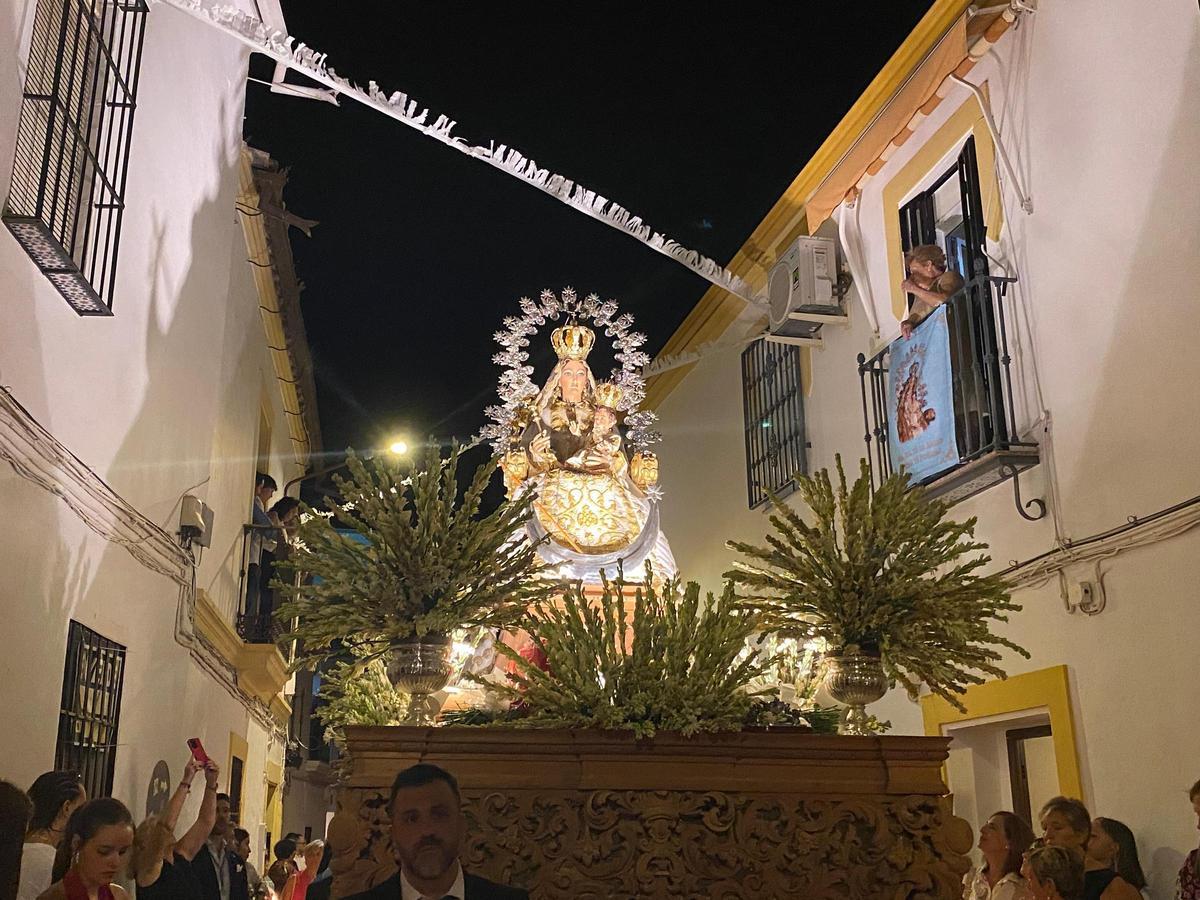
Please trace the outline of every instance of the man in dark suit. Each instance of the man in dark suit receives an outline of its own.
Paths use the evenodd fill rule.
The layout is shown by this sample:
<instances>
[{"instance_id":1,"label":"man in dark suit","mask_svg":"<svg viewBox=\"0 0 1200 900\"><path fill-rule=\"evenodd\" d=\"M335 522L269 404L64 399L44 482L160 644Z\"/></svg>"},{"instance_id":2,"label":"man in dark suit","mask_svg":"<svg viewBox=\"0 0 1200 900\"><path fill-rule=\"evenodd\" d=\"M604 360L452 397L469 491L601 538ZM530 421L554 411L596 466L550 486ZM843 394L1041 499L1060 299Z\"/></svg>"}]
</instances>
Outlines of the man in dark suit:
<instances>
[{"instance_id":1,"label":"man in dark suit","mask_svg":"<svg viewBox=\"0 0 1200 900\"><path fill-rule=\"evenodd\" d=\"M457 781L449 772L431 764L418 764L401 771L393 784L389 806L393 847L401 868L395 875L367 891L354 895L345 900L530 900L527 891L495 883L464 872L458 860L466 828Z\"/></svg>"},{"instance_id":2,"label":"man in dark suit","mask_svg":"<svg viewBox=\"0 0 1200 900\"><path fill-rule=\"evenodd\" d=\"M225 794L217 794L216 820L207 842L201 847L191 862L192 873L200 887L203 900L249 900L247 874L244 862L233 852L233 828L230 798Z\"/></svg>"}]
</instances>

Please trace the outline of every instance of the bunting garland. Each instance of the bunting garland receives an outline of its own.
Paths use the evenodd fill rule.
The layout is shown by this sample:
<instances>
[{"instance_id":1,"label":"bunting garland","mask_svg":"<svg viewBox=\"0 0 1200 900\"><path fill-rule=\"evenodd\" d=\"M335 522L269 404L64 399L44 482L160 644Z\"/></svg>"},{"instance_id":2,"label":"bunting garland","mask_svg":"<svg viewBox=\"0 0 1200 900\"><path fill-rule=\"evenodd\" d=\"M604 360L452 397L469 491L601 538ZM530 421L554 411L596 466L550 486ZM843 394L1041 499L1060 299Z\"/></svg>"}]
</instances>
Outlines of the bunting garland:
<instances>
[{"instance_id":1,"label":"bunting garland","mask_svg":"<svg viewBox=\"0 0 1200 900\"><path fill-rule=\"evenodd\" d=\"M370 107L466 155L474 157L553 196L565 204L636 239L652 249L676 261L704 279L752 304L766 307L767 301L740 277L710 259L656 231L624 207L562 175L545 170L516 149L503 144L474 145L453 133L457 122L442 114L429 123L432 114L400 90L387 95L373 80L365 90L342 76L326 64L327 55L296 41L292 36L273 29L232 5L207 3L202 0L156 0L194 17L233 36L248 47L331 89L335 96L345 96Z\"/></svg>"}]
</instances>

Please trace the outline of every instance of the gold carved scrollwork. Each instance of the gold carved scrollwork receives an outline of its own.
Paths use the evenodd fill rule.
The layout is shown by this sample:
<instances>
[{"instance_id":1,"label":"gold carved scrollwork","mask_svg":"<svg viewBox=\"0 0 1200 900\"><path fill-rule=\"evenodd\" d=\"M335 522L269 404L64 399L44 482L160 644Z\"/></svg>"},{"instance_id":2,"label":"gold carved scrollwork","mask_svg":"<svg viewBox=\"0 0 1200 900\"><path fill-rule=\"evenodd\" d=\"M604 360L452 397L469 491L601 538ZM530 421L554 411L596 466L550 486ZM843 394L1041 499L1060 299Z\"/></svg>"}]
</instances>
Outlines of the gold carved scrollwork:
<instances>
[{"instance_id":1,"label":"gold carved scrollwork","mask_svg":"<svg viewBox=\"0 0 1200 900\"><path fill-rule=\"evenodd\" d=\"M507 790L463 793L469 836L461 858L469 871L530 889L535 900L585 900L651 898L718 898L725 900L771 900L775 898L950 898L959 896L971 841L963 822L951 816L945 801L933 796L879 796L838 799L716 792L615 790L571 791ZM393 872L384 795L377 791L343 790L341 806L329 833L335 849L335 892L340 898L378 883Z\"/></svg>"}]
</instances>

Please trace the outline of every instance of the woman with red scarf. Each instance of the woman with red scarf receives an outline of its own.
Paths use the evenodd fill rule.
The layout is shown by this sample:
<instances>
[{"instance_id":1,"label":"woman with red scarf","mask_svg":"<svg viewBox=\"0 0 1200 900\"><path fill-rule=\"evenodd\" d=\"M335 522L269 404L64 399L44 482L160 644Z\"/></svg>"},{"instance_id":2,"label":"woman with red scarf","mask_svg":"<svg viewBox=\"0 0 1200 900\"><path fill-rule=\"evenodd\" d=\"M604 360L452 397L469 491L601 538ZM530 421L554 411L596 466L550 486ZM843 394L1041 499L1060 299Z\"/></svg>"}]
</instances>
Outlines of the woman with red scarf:
<instances>
[{"instance_id":1,"label":"woman with red scarf","mask_svg":"<svg viewBox=\"0 0 1200 900\"><path fill-rule=\"evenodd\" d=\"M134 824L129 810L117 800L104 798L89 801L75 810L69 819L54 867L54 884L39 896L39 900L129 900L127 892L115 881L122 871L134 837Z\"/></svg>"}]
</instances>

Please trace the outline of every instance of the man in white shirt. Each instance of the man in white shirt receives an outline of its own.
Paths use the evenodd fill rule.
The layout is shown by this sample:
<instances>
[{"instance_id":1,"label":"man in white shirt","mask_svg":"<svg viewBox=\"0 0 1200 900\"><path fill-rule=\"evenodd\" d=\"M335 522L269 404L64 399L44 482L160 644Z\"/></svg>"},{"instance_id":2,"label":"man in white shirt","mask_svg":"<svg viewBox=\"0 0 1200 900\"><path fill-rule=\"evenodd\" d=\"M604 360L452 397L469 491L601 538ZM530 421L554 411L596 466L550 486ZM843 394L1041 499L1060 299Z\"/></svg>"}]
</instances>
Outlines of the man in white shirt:
<instances>
[{"instance_id":1,"label":"man in white shirt","mask_svg":"<svg viewBox=\"0 0 1200 900\"><path fill-rule=\"evenodd\" d=\"M393 849L401 865L398 873L370 890L345 900L530 900L527 891L495 883L464 872L458 859L466 829L457 782L451 774L432 764L418 764L400 772L393 785L389 806Z\"/></svg>"},{"instance_id":2,"label":"man in white shirt","mask_svg":"<svg viewBox=\"0 0 1200 900\"><path fill-rule=\"evenodd\" d=\"M208 840L192 860L192 871L199 884L203 900L248 900L247 874L244 862L232 852L232 841L233 831L231 801L227 794L217 794L216 820Z\"/></svg>"}]
</instances>

